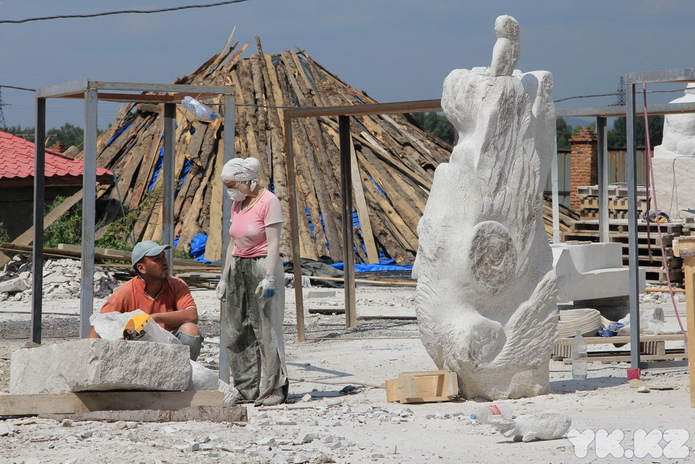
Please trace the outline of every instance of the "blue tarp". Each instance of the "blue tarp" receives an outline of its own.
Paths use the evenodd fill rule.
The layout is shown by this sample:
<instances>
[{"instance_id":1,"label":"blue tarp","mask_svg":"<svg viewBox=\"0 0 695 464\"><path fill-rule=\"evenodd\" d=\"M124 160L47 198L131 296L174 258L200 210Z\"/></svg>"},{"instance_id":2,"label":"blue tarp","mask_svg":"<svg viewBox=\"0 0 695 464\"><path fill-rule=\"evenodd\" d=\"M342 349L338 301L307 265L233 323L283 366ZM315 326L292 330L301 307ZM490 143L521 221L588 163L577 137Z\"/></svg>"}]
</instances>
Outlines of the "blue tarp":
<instances>
[{"instance_id":1,"label":"blue tarp","mask_svg":"<svg viewBox=\"0 0 695 464\"><path fill-rule=\"evenodd\" d=\"M407 271L412 270L412 265L403 265L389 264L394 262L392 259L384 258L380 258L380 264L355 264L355 273L364 272L389 271ZM344 271L344 263L335 263L330 266Z\"/></svg>"},{"instance_id":2,"label":"blue tarp","mask_svg":"<svg viewBox=\"0 0 695 464\"><path fill-rule=\"evenodd\" d=\"M190 256L194 258L195 260L206 263L210 263L213 261L206 260L204 255L207 239L207 235L200 233L195 235L191 241L190 246Z\"/></svg>"},{"instance_id":3,"label":"blue tarp","mask_svg":"<svg viewBox=\"0 0 695 464\"><path fill-rule=\"evenodd\" d=\"M131 126L132 123L128 123L116 132L107 143L107 147L111 145L127 128Z\"/></svg>"}]
</instances>

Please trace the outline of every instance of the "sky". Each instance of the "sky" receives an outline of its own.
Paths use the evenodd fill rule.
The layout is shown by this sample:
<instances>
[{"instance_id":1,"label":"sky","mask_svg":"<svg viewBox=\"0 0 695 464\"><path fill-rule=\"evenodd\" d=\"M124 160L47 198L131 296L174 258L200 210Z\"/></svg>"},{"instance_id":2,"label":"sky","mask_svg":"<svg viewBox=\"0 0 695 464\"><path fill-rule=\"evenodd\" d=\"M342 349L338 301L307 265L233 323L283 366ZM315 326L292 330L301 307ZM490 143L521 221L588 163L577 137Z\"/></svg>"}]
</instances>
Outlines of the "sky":
<instances>
[{"instance_id":1,"label":"sky","mask_svg":"<svg viewBox=\"0 0 695 464\"><path fill-rule=\"evenodd\" d=\"M554 99L615 93L624 74L632 72L695 67L693 29L695 2L691 0L479 0L249 0L245 2L216 7L150 14L126 14L84 19L60 19L12 24L0 23L0 86L33 88L84 79L99 81L167 83L190 73L221 49L235 26L234 41L251 43L244 57L256 52L255 37L259 35L265 53L274 54L298 48L306 51L312 58L347 83L381 102L433 99L441 98L442 82L452 69L488 66L495 41L494 22L497 15L510 14L520 23L521 56L517 68L523 71L548 70L554 74ZM62 15L89 14L125 10L149 10L215 2L211 0L0 0L0 21ZM3 115L8 126L34 127L35 121L35 93L2 87ZM59 127L66 123L84 127L84 102L52 99L47 102L47 128ZM662 84L650 86L649 102L664 103L681 96L684 85ZM557 108L574 108L615 104L616 96L565 100L557 103ZM117 114L117 103L99 102L99 128L106 128Z\"/></svg>"}]
</instances>

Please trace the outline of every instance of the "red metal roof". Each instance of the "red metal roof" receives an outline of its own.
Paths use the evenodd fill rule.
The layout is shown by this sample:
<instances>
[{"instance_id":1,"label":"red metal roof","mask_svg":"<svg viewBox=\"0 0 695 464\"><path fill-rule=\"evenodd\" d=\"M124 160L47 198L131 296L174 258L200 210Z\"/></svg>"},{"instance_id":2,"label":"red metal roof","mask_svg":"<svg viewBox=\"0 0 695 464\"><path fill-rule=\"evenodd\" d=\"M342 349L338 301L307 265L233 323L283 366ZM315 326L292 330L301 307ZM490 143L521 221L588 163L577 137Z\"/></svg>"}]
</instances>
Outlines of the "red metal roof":
<instances>
[{"instance_id":1,"label":"red metal roof","mask_svg":"<svg viewBox=\"0 0 695 464\"><path fill-rule=\"evenodd\" d=\"M0 180L23 179L34 179L34 159L35 147L34 143L8 133L0 132ZM83 161L46 148L45 167L45 176L47 181L61 177L72 177L81 178L83 173ZM97 177L113 175L108 169L97 168Z\"/></svg>"}]
</instances>

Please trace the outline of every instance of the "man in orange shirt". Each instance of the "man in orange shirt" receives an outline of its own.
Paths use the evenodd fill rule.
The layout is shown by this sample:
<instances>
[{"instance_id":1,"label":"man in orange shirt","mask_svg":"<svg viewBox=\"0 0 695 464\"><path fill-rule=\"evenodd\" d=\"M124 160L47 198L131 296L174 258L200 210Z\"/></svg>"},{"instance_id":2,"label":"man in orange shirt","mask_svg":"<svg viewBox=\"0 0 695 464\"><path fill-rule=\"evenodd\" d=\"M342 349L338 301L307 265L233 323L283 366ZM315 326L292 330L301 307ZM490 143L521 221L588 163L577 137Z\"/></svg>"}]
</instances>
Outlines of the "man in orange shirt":
<instances>
[{"instance_id":1,"label":"man in orange shirt","mask_svg":"<svg viewBox=\"0 0 695 464\"><path fill-rule=\"evenodd\" d=\"M191 360L196 360L199 355L203 339L197 326L198 318L197 308L186 282L177 277L168 275L168 265L164 250L171 248L170 245L159 245L153 241L142 241L133 248L132 255L133 267L137 275L129 281L117 288L101 309L101 313L117 311L122 313L134 311L138 309L150 315L150 318L172 333L185 345L190 346ZM92 328L89 338L99 338L97 332Z\"/></svg>"}]
</instances>

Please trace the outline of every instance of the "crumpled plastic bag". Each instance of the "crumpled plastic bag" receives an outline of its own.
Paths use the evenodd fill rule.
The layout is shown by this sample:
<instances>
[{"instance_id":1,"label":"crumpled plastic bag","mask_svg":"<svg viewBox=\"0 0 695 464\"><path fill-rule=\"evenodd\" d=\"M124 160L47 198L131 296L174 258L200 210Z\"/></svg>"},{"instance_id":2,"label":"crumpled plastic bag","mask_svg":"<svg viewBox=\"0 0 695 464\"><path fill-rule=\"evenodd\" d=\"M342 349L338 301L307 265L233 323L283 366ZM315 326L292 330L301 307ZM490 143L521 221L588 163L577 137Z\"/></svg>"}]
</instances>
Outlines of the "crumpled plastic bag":
<instances>
[{"instance_id":1,"label":"crumpled plastic bag","mask_svg":"<svg viewBox=\"0 0 695 464\"><path fill-rule=\"evenodd\" d=\"M655 308L655 310L651 311L643 307L640 311L640 333L646 335L657 335L662 332L662 329L665 323L663 319L663 311L659 308ZM618 329L618 335L630 335L631 330L630 327L630 313L622 319L618 321L618 324L624 325Z\"/></svg>"}]
</instances>

